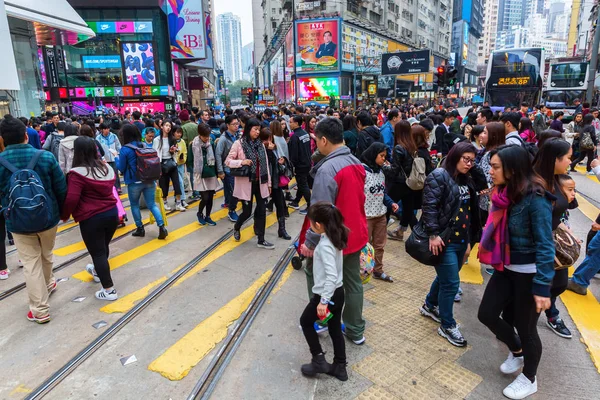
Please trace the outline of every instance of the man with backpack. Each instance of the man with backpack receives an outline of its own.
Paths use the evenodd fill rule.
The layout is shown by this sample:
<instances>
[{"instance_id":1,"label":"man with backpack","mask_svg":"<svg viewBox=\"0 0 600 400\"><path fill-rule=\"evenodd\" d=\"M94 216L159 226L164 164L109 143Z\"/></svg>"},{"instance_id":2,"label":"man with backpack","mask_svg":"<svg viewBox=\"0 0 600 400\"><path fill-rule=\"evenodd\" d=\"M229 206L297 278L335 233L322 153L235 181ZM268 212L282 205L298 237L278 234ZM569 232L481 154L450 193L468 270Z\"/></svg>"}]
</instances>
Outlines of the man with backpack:
<instances>
[{"instance_id":1,"label":"man with backpack","mask_svg":"<svg viewBox=\"0 0 600 400\"><path fill-rule=\"evenodd\" d=\"M59 157L58 156L60 143L64 137L64 132L67 126L66 122L59 122L55 131L49 134L47 134L45 142L42 148L51 152L54 156L57 161Z\"/></svg>"},{"instance_id":2,"label":"man with backpack","mask_svg":"<svg viewBox=\"0 0 600 400\"><path fill-rule=\"evenodd\" d=\"M67 193L66 181L57 161L51 154L36 149L29 145L25 125L19 120L7 114L0 124L0 133L7 148L0 155L0 191L2 208L6 218L6 229L13 233L15 244L20 258L23 263L23 267L30 308L27 318L32 322L45 323L50 321L48 298L56 288L56 281L53 275L53 251L61 209ZM14 183L17 179L21 182L18 186Z\"/></svg>"}]
</instances>

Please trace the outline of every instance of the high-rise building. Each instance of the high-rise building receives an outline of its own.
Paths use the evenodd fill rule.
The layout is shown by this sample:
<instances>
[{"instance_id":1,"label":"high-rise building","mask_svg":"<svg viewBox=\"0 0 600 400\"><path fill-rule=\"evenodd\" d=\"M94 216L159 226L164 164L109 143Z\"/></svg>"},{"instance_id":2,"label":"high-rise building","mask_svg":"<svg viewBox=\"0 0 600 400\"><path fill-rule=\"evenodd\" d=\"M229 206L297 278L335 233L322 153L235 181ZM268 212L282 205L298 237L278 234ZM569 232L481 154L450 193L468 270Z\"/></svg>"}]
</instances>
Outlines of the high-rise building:
<instances>
[{"instance_id":1,"label":"high-rise building","mask_svg":"<svg viewBox=\"0 0 600 400\"><path fill-rule=\"evenodd\" d=\"M454 0L453 7L453 25L451 51L451 60L454 60L454 64L458 71L457 79L459 84L456 88L457 92L464 97L477 90L477 71L479 39L483 36L483 7L482 0Z\"/></svg>"},{"instance_id":2,"label":"high-rise building","mask_svg":"<svg viewBox=\"0 0 600 400\"><path fill-rule=\"evenodd\" d=\"M271 43L275 33L281 24L286 18L290 21L291 17L289 12L282 7L286 0L252 0L253 36L254 42L254 59L256 63L254 66L255 70L252 74L256 76L255 86L265 86L262 80L263 74L257 72L256 70L260 61L263 57L266 49Z\"/></svg>"},{"instance_id":3,"label":"high-rise building","mask_svg":"<svg viewBox=\"0 0 600 400\"><path fill-rule=\"evenodd\" d=\"M485 65L492 51L495 49L498 21L498 14L499 0L483 0L483 36L479 39L478 54L478 65Z\"/></svg>"},{"instance_id":4,"label":"high-rise building","mask_svg":"<svg viewBox=\"0 0 600 400\"><path fill-rule=\"evenodd\" d=\"M243 79L246 80L253 81L254 73L254 61L253 57L254 51L254 43L252 42L242 47L242 71Z\"/></svg>"},{"instance_id":5,"label":"high-rise building","mask_svg":"<svg viewBox=\"0 0 600 400\"><path fill-rule=\"evenodd\" d=\"M569 39L570 50L572 51L574 56L591 56L591 45L593 41L594 31L594 26L593 22L597 19L598 6L599 0L587 1L581 0L578 9L578 13L574 8L573 13L577 12L576 29L576 34L574 40ZM570 23L574 23L572 19Z\"/></svg>"},{"instance_id":6,"label":"high-rise building","mask_svg":"<svg viewBox=\"0 0 600 400\"><path fill-rule=\"evenodd\" d=\"M242 68L242 50L241 27L240 17L230 13L217 15L217 34L218 38L217 45L219 49L219 66L224 72L224 77L227 82L235 82L242 79L243 75Z\"/></svg>"},{"instance_id":7,"label":"high-rise building","mask_svg":"<svg viewBox=\"0 0 600 400\"><path fill-rule=\"evenodd\" d=\"M497 29L497 33L511 31L513 27L524 26L526 18L530 15L532 0L499 0L498 20Z\"/></svg>"}]
</instances>

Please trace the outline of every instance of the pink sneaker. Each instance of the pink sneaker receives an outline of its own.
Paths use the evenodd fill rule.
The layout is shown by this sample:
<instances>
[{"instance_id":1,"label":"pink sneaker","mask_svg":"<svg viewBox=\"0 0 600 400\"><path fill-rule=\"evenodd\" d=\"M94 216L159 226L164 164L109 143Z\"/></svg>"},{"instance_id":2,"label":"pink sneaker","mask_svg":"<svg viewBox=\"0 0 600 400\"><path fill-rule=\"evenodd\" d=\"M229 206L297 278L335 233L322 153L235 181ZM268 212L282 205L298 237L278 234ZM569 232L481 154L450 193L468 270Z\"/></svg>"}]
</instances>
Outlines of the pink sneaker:
<instances>
[{"instance_id":1,"label":"pink sneaker","mask_svg":"<svg viewBox=\"0 0 600 400\"><path fill-rule=\"evenodd\" d=\"M9 273L11 272L7 269L0 271L0 280L7 280L9 277Z\"/></svg>"},{"instance_id":2,"label":"pink sneaker","mask_svg":"<svg viewBox=\"0 0 600 400\"><path fill-rule=\"evenodd\" d=\"M53 284L49 290L48 292L50 296L55 290L56 292L57 286L57 284L56 279Z\"/></svg>"},{"instance_id":3,"label":"pink sneaker","mask_svg":"<svg viewBox=\"0 0 600 400\"><path fill-rule=\"evenodd\" d=\"M50 315L48 314L44 316L40 317L37 317L33 316L32 312L30 310L27 315L27 319L30 321L35 322L39 324L44 324L50 321Z\"/></svg>"}]
</instances>

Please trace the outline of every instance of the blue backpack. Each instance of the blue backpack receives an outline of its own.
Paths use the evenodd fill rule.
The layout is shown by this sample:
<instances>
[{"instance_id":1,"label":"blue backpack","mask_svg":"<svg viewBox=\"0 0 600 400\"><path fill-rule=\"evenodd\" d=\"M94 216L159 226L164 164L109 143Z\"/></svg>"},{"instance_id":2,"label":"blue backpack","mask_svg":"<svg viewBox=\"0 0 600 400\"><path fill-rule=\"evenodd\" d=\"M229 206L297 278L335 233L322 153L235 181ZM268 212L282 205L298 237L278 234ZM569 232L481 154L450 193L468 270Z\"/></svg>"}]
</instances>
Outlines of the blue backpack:
<instances>
[{"instance_id":1,"label":"blue backpack","mask_svg":"<svg viewBox=\"0 0 600 400\"><path fill-rule=\"evenodd\" d=\"M53 213L51 201L46 191L38 174L33 170L37 162L44 151L39 150L34 155L25 169L18 169L4 158L0 156L0 163L12 173L9 183L8 204L4 211L6 220L10 221L12 227L11 232L24 234L41 232L45 230L51 222Z\"/></svg>"}]
</instances>

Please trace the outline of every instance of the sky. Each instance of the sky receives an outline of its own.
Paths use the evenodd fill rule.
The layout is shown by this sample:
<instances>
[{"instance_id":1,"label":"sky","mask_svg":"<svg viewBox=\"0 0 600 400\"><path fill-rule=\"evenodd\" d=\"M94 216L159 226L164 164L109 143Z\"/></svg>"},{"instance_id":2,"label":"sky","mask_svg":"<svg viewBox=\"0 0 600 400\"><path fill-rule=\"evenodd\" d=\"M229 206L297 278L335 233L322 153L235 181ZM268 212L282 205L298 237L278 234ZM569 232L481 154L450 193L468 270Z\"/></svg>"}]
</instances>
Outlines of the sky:
<instances>
[{"instance_id":1,"label":"sky","mask_svg":"<svg viewBox=\"0 0 600 400\"><path fill-rule=\"evenodd\" d=\"M223 14L229 12L240 17L242 28L242 43L245 45L253 41L252 11L252 0L216 0L214 3L215 11L215 15Z\"/></svg>"}]
</instances>

